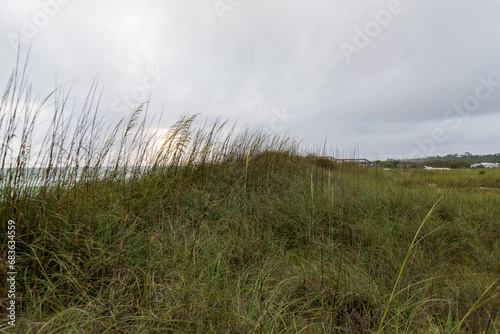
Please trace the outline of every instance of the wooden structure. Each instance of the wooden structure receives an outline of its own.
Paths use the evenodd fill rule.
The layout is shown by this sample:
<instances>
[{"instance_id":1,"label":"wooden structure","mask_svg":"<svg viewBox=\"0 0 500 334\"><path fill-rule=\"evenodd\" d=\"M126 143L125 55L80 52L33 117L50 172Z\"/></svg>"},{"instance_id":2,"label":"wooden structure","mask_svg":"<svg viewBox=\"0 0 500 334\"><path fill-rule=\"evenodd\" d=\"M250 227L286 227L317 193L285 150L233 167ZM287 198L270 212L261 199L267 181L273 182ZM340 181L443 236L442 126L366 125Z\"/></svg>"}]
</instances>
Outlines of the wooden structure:
<instances>
[{"instance_id":1,"label":"wooden structure","mask_svg":"<svg viewBox=\"0 0 500 334\"><path fill-rule=\"evenodd\" d=\"M332 161L336 163L352 163L357 164L363 166L369 167L373 166L372 162L366 159L340 159L329 156L318 156L312 153L307 156L307 157L311 158L322 159L327 159Z\"/></svg>"}]
</instances>

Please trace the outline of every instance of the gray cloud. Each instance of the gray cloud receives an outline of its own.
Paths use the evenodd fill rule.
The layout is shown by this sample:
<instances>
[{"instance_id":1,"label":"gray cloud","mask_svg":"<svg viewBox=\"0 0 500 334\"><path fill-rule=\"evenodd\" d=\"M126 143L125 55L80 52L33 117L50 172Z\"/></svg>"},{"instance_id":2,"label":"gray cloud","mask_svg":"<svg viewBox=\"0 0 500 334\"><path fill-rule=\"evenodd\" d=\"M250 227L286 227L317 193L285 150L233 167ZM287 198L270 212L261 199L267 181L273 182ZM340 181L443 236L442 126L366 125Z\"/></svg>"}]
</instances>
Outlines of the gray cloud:
<instances>
[{"instance_id":1,"label":"gray cloud","mask_svg":"<svg viewBox=\"0 0 500 334\"><path fill-rule=\"evenodd\" d=\"M381 1L354 0L349 2L316 0L306 2L291 0L261 1L219 1L232 9L222 13L215 8L213 1L140 1L54 0L24 1L6 0L0 16L0 84L5 85L6 79L15 64L16 52L9 37L27 29L25 25L34 24L38 32L27 38L32 47L29 64L31 78L37 91L48 93L54 88L55 81L74 85L71 96L83 100L96 76L104 89L101 107L111 121L123 116L123 108L113 109L112 105L124 95L137 95L149 75L148 68L157 68L168 74L151 90L153 111L162 109L165 127L185 113L202 113L209 118L221 117L269 125L276 122L274 110L285 109L295 117L282 124L294 135L305 138L312 143L322 143L327 133L329 146L347 152L359 146L361 156L398 156L420 149L418 143L430 138L435 128L444 130L447 140L435 144L432 153L441 154L469 151L476 153L498 152L500 103L500 87L473 112L462 118L461 126L455 129L443 119L447 109L474 94L480 76L500 81L499 2L488 0L478 3L465 0L423 1L400 0L399 13L391 16L390 22L371 38L368 46L359 49L348 62L341 49L342 42L353 45L357 27L365 32L366 23L375 22L374 14L388 9L395 0ZM36 17L44 13L50 18L37 27Z\"/></svg>"}]
</instances>

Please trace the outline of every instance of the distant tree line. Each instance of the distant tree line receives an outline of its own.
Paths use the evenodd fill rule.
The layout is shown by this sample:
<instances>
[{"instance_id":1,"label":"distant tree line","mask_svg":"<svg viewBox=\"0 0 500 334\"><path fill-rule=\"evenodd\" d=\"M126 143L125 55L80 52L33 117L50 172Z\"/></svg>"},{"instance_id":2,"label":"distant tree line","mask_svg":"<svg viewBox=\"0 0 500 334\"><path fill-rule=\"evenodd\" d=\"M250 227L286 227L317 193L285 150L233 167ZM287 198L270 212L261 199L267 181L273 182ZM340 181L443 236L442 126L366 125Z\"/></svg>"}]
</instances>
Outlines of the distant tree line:
<instances>
[{"instance_id":1,"label":"distant tree line","mask_svg":"<svg viewBox=\"0 0 500 334\"><path fill-rule=\"evenodd\" d=\"M384 168L423 168L422 164L418 162L407 161L403 160L394 160L380 161L378 160L374 162L374 166Z\"/></svg>"},{"instance_id":2,"label":"distant tree line","mask_svg":"<svg viewBox=\"0 0 500 334\"><path fill-rule=\"evenodd\" d=\"M453 169L470 168L472 164L485 162L500 163L500 153L483 155L474 155L469 152L460 155L456 154L449 154L445 156L432 156L424 158L408 160L393 160L389 159L386 161L382 161L378 160L374 162L375 166L383 168L423 168L426 166L437 168L448 168Z\"/></svg>"},{"instance_id":3,"label":"distant tree line","mask_svg":"<svg viewBox=\"0 0 500 334\"><path fill-rule=\"evenodd\" d=\"M466 168L470 168L471 163L463 161L453 160L433 160L417 162L400 160L389 160L387 161L375 161L374 164L376 167L387 168L394 168L413 169L424 168L424 166L427 166L435 168L446 168L455 169Z\"/></svg>"},{"instance_id":4,"label":"distant tree line","mask_svg":"<svg viewBox=\"0 0 500 334\"><path fill-rule=\"evenodd\" d=\"M464 152L466 153L460 155L456 154L449 154L445 156L433 156L420 159L416 159L411 161L421 162L426 161L437 161L442 160L451 161L451 160L467 162L471 164L485 162L500 163L500 153L483 155L474 155L469 152Z\"/></svg>"},{"instance_id":5,"label":"distant tree line","mask_svg":"<svg viewBox=\"0 0 500 334\"><path fill-rule=\"evenodd\" d=\"M469 168L471 167L471 163L469 162L457 160L432 160L428 161L422 162L423 165L436 168L448 168L452 169Z\"/></svg>"}]
</instances>

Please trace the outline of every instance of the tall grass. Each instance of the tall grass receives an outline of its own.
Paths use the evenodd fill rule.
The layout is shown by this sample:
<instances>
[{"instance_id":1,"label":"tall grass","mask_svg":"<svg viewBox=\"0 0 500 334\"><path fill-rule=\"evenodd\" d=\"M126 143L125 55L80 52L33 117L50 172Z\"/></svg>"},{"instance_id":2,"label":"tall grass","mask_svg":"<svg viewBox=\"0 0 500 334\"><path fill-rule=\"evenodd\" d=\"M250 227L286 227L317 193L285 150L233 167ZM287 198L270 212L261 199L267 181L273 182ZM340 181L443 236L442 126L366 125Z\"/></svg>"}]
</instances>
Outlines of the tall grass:
<instances>
[{"instance_id":1,"label":"tall grass","mask_svg":"<svg viewBox=\"0 0 500 334\"><path fill-rule=\"evenodd\" d=\"M56 91L34 104L24 71L15 71L1 100L1 222L17 221L18 323L12 332L23 333L350 333L383 331L389 333L498 333L500 326L500 241L500 173L492 170L480 175L475 171L462 171L457 174L427 171L387 171L305 157L306 150L294 140L266 134L262 128L249 128L238 133L228 121L200 122L198 115L183 117L165 132L148 117L148 103L139 106L114 126L107 126L99 110L99 98L94 83L81 111L68 110L68 94ZM440 197L441 203L428 214ZM5 317L0 328L7 328Z\"/></svg>"}]
</instances>

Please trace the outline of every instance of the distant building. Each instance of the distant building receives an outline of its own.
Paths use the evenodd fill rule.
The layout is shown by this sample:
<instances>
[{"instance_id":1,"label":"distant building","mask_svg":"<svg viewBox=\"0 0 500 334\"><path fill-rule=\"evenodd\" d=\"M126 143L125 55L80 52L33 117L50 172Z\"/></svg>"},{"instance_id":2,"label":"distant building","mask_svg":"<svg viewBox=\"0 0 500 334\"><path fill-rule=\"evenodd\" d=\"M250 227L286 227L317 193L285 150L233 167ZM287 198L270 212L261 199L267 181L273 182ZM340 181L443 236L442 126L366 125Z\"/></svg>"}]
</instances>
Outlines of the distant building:
<instances>
[{"instance_id":1,"label":"distant building","mask_svg":"<svg viewBox=\"0 0 500 334\"><path fill-rule=\"evenodd\" d=\"M427 170L450 170L450 168L440 168L436 167L424 166L424 169Z\"/></svg>"},{"instance_id":2,"label":"distant building","mask_svg":"<svg viewBox=\"0 0 500 334\"><path fill-rule=\"evenodd\" d=\"M500 163L496 163L482 162L484 163L479 163L473 164L472 163L471 168L477 169L475 168L500 168Z\"/></svg>"}]
</instances>

